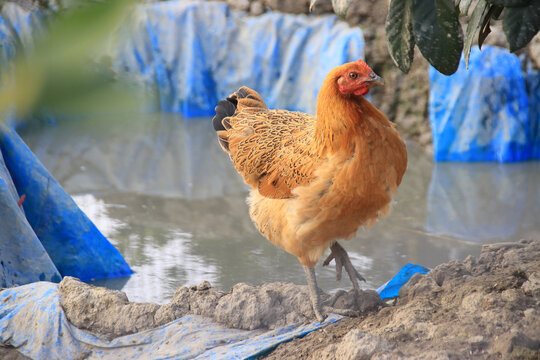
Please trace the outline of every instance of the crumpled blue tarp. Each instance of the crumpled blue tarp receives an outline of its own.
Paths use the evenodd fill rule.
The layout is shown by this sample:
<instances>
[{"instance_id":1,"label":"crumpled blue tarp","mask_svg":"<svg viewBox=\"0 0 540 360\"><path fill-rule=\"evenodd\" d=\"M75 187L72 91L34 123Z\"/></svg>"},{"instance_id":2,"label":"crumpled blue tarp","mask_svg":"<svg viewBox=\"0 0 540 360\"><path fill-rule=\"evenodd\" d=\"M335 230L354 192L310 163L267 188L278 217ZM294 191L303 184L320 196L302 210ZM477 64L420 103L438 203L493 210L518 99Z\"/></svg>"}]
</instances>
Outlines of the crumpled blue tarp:
<instances>
[{"instance_id":1,"label":"crumpled blue tarp","mask_svg":"<svg viewBox=\"0 0 540 360\"><path fill-rule=\"evenodd\" d=\"M0 124L0 151L3 156L2 168L5 160L5 171L0 170L3 181L0 185L0 214L6 214L0 218L0 250L2 261L6 261L8 254L17 254L18 261L14 261L10 264L2 263L11 270L2 274L7 277L0 279L0 284L23 284L30 281L44 280L59 281L58 271L62 276L73 276L85 281L89 280L130 275L132 271L119 252L100 232L38 160L12 128ZM40 252L44 248L57 269L49 264L45 255ZM22 195L26 195L23 203L24 213L19 209L18 202ZM37 263L27 267L29 259L35 259ZM13 187L6 185L12 181L16 190L16 194ZM42 245L36 243L36 235ZM15 274L27 274L23 277ZM15 255L8 257L12 260Z\"/></svg>"},{"instance_id":2,"label":"crumpled blue tarp","mask_svg":"<svg viewBox=\"0 0 540 360\"><path fill-rule=\"evenodd\" d=\"M450 76L444 76L431 67L429 72L431 85L429 107L429 116L433 134L434 155L435 161L490 161L509 162L540 158L540 118L538 108L538 100L540 96L540 72L529 71L526 80L518 57L501 48L486 46L480 51L477 47L472 48L468 70L462 58L458 71Z\"/></svg>"},{"instance_id":3,"label":"crumpled blue tarp","mask_svg":"<svg viewBox=\"0 0 540 360\"><path fill-rule=\"evenodd\" d=\"M412 276L417 273L426 274L431 270L420 265L412 264L409 263L402 267L398 273L389 281L381 286L377 290L382 300L386 300L395 298L399 295L399 291L403 285L407 283Z\"/></svg>"},{"instance_id":4,"label":"crumpled blue tarp","mask_svg":"<svg viewBox=\"0 0 540 360\"><path fill-rule=\"evenodd\" d=\"M364 57L364 41L362 31L358 28L352 28L334 15L316 16L297 15L269 12L258 17L251 17L242 12L231 10L225 2L173 0L139 4L110 42L107 53L113 70L119 74L127 74L135 77L135 81L153 93L157 92L159 100L158 108L148 110L180 113L186 117L203 116L212 116L217 102L242 86L246 85L260 92L269 107L315 112L318 91L326 74L333 68L346 62L357 60ZM8 2L0 16L0 37L3 45L0 49L0 63L4 67L16 52L13 28L25 47L31 47L35 34L42 34L47 13L40 11L28 11Z\"/></svg>"},{"instance_id":5,"label":"crumpled blue tarp","mask_svg":"<svg viewBox=\"0 0 540 360\"><path fill-rule=\"evenodd\" d=\"M315 17L270 12L258 17L249 17L244 13L232 10L223 2L198 2L177 0L145 4L137 7L130 21L130 28L124 30L111 47L112 68L119 72L133 74L150 87L157 86L162 111L181 113L185 116L212 116L218 101L244 85L259 91L269 108L283 108L314 113L318 91L328 71L341 64L364 57L364 43L362 31L358 28L351 28L333 15Z\"/></svg>"},{"instance_id":6,"label":"crumpled blue tarp","mask_svg":"<svg viewBox=\"0 0 540 360\"><path fill-rule=\"evenodd\" d=\"M330 314L323 323L315 322L307 325L296 324L273 330L259 330L249 331L234 329L228 329L204 317L191 315L182 317L160 327L120 337L110 340L75 327L67 319L60 305L60 298L57 285L49 282L39 282L0 291L0 345L14 347L22 354L35 360L50 359L164 359L255 359L269 352L281 343L300 337L342 319L340 315ZM384 299L395 297L400 289L415 272L427 273L428 269L418 265L406 264L396 276L378 290Z\"/></svg>"},{"instance_id":7,"label":"crumpled blue tarp","mask_svg":"<svg viewBox=\"0 0 540 360\"><path fill-rule=\"evenodd\" d=\"M536 159L540 159L540 70L534 70L529 65L525 76L527 91L529 95L529 119L531 120L530 127L531 134L536 134L536 135L532 144L532 154L531 158Z\"/></svg>"},{"instance_id":8,"label":"crumpled blue tarp","mask_svg":"<svg viewBox=\"0 0 540 360\"><path fill-rule=\"evenodd\" d=\"M8 287L38 281L47 281L60 282L61 276L26 219L23 209L19 207L19 197L3 159L2 153L0 150L0 287Z\"/></svg>"}]
</instances>

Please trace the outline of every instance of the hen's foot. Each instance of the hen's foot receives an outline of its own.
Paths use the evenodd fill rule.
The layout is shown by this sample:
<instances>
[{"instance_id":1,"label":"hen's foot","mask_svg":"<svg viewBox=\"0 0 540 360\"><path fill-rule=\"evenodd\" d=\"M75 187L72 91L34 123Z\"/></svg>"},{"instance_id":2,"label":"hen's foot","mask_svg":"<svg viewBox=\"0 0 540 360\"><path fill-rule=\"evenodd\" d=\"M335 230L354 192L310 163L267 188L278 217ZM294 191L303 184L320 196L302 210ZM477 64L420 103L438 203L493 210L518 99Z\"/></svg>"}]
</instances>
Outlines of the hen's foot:
<instances>
[{"instance_id":1,"label":"hen's foot","mask_svg":"<svg viewBox=\"0 0 540 360\"><path fill-rule=\"evenodd\" d=\"M348 274L354 288L357 293L361 290L357 280L366 281L358 272L353 266L348 255L346 251L339 243L335 242L330 248L332 253L327 257L323 263L323 266L327 266L333 260L335 260L336 266L336 278L339 282L341 280L342 272L343 267Z\"/></svg>"},{"instance_id":2,"label":"hen's foot","mask_svg":"<svg viewBox=\"0 0 540 360\"><path fill-rule=\"evenodd\" d=\"M309 290L310 302L311 300L313 311L318 322L323 322L329 312L349 317L358 317L361 312L357 310L336 308L332 306L324 305L321 300L321 292L317 285L316 277L314 268L303 266L305 272ZM323 302L326 304L334 304L337 298L341 294L336 294ZM358 297L359 291L355 291ZM355 298L356 303L359 298Z\"/></svg>"}]
</instances>

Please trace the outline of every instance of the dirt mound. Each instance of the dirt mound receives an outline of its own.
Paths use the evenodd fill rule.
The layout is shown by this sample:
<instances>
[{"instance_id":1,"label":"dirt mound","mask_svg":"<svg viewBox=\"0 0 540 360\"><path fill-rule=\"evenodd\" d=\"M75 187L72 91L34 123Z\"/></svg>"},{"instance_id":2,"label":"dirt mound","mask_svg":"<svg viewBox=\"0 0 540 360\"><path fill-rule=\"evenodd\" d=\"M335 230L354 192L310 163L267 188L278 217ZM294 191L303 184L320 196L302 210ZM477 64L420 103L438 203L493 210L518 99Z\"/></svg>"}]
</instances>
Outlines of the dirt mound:
<instances>
[{"instance_id":1,"label":"dirt mound","mask_svg":"<svg viewBox=\"0 0 540 360\"><path fill-rule=\"evenodd\" d=\"M161 306L153 303L141 303L129 302L124 292L87 285L74 277L65 277L59 285L59 289L62 299L61 304L69 320L77 327L112 338L153 328L189 314L201 315L210 318L229 327L250 330L262 328L273 329L300 322L306 323L314 321L314 316L309 298L307 286L302 286L280 282L269 283L258 286L252 286L242 283L237 284L228 292L214 290L208 281L196 286L179 288L169 303ZM352 292L341 291L331 297L323 293L324 305L345 309L355 310L365 314L370 311L377 310L383 305L375 291L363 291L358 309Z\"/></svg>"},{"instance_id":2,"label":"dirt mound","mask_svg":"<svg viewBox=\"0 0 540 360\"><path fill-rule=\"evenodd\" d=\"M416 274L402 289L399 297L393 305L381 309L380 302L374 300L374 292L365 292L360 302L365 306L361 317L344 319L299 339L281 345L269 355L268 359L396 359L506 358L539 359L540 351L540 241L523 241L516 243L485 245L478 259L469 257L463 261L455 261L438 266L426 275ZM75 326L112 337L128 334L158 326L188 314L195 314L210 317L227 326L245 329L266 328L272 329L292 323L312 321L313 315L306 287L278 282L255 286L237 284L228 292L216 291L207 281L197 286L179 288L170 303L160 306L155 304L131 303L123 292L90 286L68 276L61 283L62 305L69 319ZM324 296L327 305L342 308L351 307L355 303L351 293L342 291L332 297Z\"/></svg>"},{"instance_id":3,"label":"dirt mound","mask_svg":"<svg viewBox=\"0 0 540 360\"><path fill-rule=\"evenodd\" d=\"M518 243L506 243L483 246L481 256L477 259L470 257L460 262L456 261L440 265L425 276L417 274L403 287L395 304L363 318L343 320L320 331L278 347L267 359L287 359L293 357L299 359L454 359L474 358L483 359L500 358L539 359L540 351L540 241L522 241Z\"/></svg>"}]
</instances>

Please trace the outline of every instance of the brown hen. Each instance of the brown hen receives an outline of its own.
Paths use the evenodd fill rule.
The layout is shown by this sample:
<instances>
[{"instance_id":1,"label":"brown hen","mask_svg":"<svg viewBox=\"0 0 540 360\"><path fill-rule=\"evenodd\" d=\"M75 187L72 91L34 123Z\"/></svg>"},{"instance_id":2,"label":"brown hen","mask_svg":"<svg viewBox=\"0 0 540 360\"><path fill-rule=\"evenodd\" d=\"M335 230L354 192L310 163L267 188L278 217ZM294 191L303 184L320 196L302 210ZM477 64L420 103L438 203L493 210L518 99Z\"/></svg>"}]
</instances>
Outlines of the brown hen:
<instances>
[{"instance_id":1,"label":"brown hen","mask_svg":"<svg viewBox=\"0 0 540 360\"><path fill-rule=\"evenodd\" d=\"M342 267L347 271L355 289L359 290L357 279L364 280L353 267L345 250L337 243L337 239L352 239L359 227L372 224L389 210L392 198L406 169L407 159L405 144L387 117L364 98L373 84L382 84L382 79L373 72L361 59L335 68L328 73L318 94L316 116L298 112L269 109L256 91L243 87L218 104L213 122L221 146L229 155L236 169L251 188L248 200L251 218L261 233L273 243L297 257L306 272L313 309L318 320L322 320L319 297L314 267L329 246L332 252L326 260L325 265L335 258L339 280Z\"/></svg>"}]
</instances>

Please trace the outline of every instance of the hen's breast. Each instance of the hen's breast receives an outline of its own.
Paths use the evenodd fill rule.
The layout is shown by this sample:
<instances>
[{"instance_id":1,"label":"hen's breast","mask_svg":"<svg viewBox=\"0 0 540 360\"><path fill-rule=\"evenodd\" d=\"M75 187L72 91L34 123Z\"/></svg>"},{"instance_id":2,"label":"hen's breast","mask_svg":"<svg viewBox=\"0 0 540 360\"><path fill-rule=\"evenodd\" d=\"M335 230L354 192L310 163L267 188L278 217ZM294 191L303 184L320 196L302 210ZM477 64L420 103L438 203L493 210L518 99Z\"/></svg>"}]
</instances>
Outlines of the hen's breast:
<instances>
[{"instance_id":1,"label":"hen's breast","mask_svg":"<svg viewBox=\"0 0 540 360\"><path fill-rule=\"evenodd\" d=\"M372 224L389 211L392 200L392 194L397 188L404 170L405 145L393 128L382 128L377 131L371 131L369 136L359 137L351 143L352 149L337 152L321 160L314 172L313 179L309 183L295 188L292 193L293 198L280 200L266 199L255 192L251 195L251 215L261 232L274 243L297 256L304 265L314 264L333 241L342 238L347 239L354 236L359 227Z\"/></svg>"}]
</instances>

